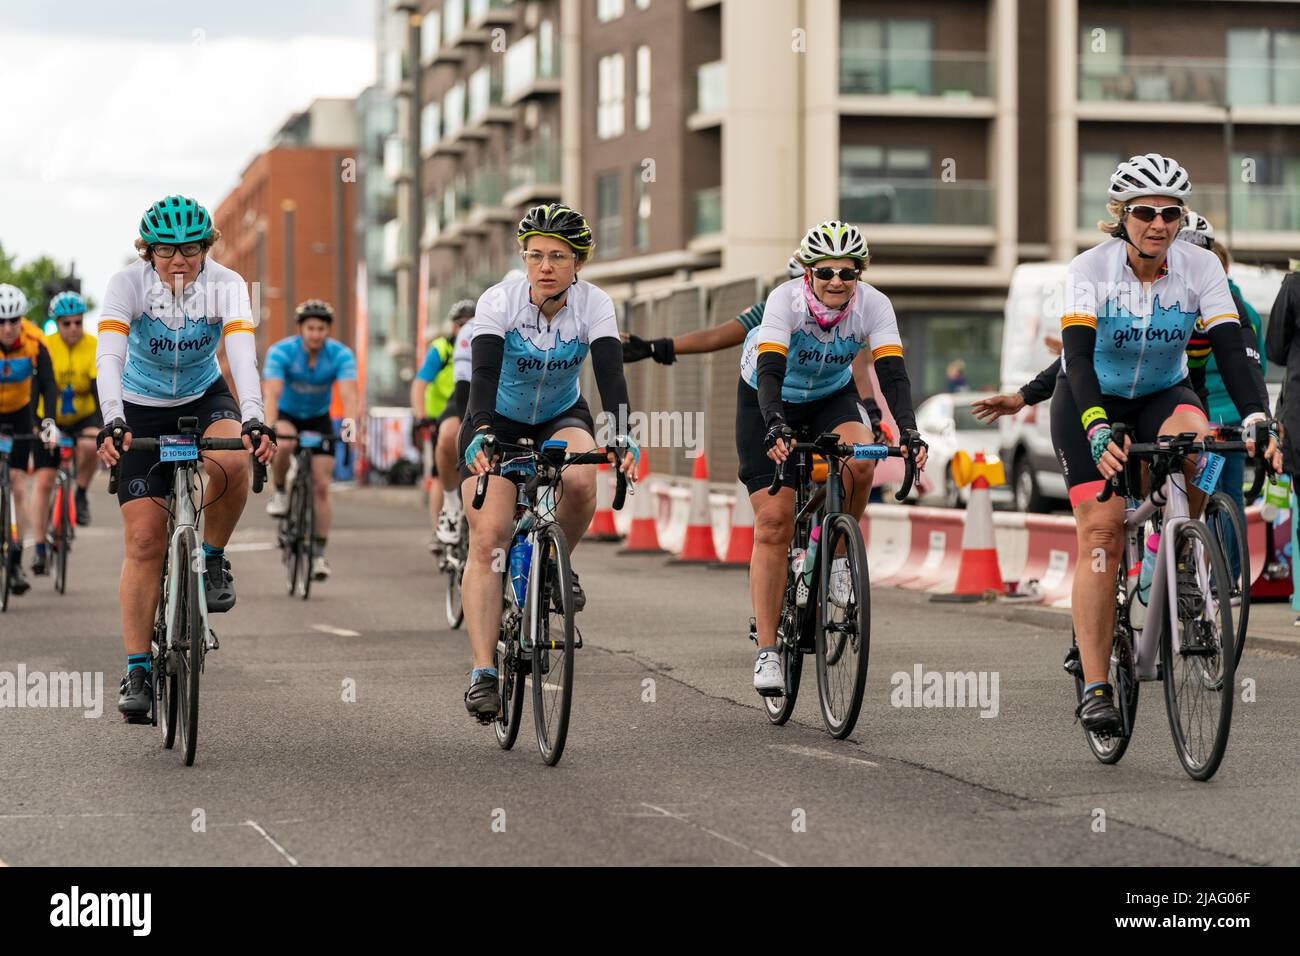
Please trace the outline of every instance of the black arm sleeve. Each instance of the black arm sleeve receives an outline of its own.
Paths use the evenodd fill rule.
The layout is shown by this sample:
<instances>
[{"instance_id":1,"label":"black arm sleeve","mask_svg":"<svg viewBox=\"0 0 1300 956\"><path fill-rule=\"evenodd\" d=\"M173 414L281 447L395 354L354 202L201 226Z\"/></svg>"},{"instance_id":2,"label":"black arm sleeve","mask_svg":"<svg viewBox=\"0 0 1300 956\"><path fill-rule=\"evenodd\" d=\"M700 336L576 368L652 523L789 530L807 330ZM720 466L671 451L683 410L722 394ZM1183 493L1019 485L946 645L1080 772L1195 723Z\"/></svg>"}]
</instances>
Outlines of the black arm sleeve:
<instances>
[{"instance_id":1,"label":"black arm sleeve","mask_svg":"<svg viewBox=\"0 0 1300 956\"><path fill-rule=\"evenodd\" d=\"M1065 358L1066 377L1077 407L1082 410L1085 431L1098 423L1109 423L1102 401L1102 393L1093 363L1096 338L1096 329L1081 325L1071 325L1062 330L1063 351ZM1101 410L1101 415L1097 416L1093 409Z\"/></svg>"},{"instance_id":2,"label":"black arm sleeve","mask_svg":"<svg viewBox=\"0 0 1300 956\"><path fill-rule=\"evenodd\" d=\"M603 337L592 341L590 348L594 375L604 414L614 416L616 424L615 435L627 434L630 412L628 390L623 370L623 346L620 340L610 337Z\"/></svg>"},{"instance_id":3,"label":"black arm sleeve","mask_svg":"<svg viewBox=\"0 0 1300 956\"><path fill-rule=\"evenodd\" d=\"M55 419L58 410L57 399L57 387L50 355L43 343L38 352L36 374L33 379L33 400L39 394L44 399L44 418Z\"/></svg>"},{"instance_id":4,"label":"black arm sleeve","mask_svg":"<svg viewBox=\"0 0 1300 956\"><path fill-rule=\"evenodd\" d=\"M1259 366L1248 357L1242 343L1240 324L1224 322L1209 330L1209 338L1221 377L1234 404L1243 417L1257 412L1267 414L1268 407L1267 398L1261 401L1260 391L1263 387Z\"/></svg>"},{"instance_id":5,"label":"black arm sleeve","mask_svg":"<svg viewBox=\"0 0 1300 956\"><path fill-rule=\"evenodd\" d=\"M1209 403L1209 395L1207 379L1208 366L1203 364L1196 366L1189 366L1187 382L1200 401L1203 407L1208 413Z\"/></svg>"},{"instance_id":6,"label":"black arm sleeve","mask_svg":"<svg viewBox=\"0 0 1300 956\"><path fill-rule=\"evenodd\" d=\"M474 338L471 345L471 381L467 417L472 431L484 425L490 425L495 409L504 353L504 339L494 335L481 335Z\"/></svg>"},{"instance_id":7,"label":"black arm sleeve","mask_svg":"<svg viewBox=\"0 0 1300 956\"><path fill-rule=\"evenodd\" d=\"M1060 375L1061 362L1058 357L1054 362L1037 375L1033 380L1021 387L1019 391L1024 399L1026 405L1031 406L1038 404L1051 397L1055 387L1056 378Z\"/></svg>"},{"instance_id":8,"label":"black arm sleeve","mask_svg":"<svg viewBox=\"0 0 1300 956\"><path fill-rule=\"evenodd\" d=\"M885 401L900 429L916 430L916 422L911 397L910 383L903 358L897 355L881 357L875 361L874 365Z\"/></svg>"},{"instance_id":9,"label":"black arm sleeve","mask_svg":"<svg viewBox=\"0 0 1300 956\"><path fill-rule=\"evenodd\" d=\"M769 430L777 420L784 420L784 407L782 399L782 391L786 368L786 355L772 350L759 353L757 364L757 381L758 403L766 426Z\"/></svg>"},{"instance_id":10,"label":"black arm sleeve","mask_svg":"<svg viewBox=\"0 0 1300 956\"><path fill-rule=\"evenodd\" d=\"M1300 281L1295 273L1284 278L1281 287L1272 307L1266 331L1265 343L1267 359L1280 367L1286 364L1293 332L1291 310L1290 306L1293 298L1293 293Z\"/></svg>"}]
</instances>

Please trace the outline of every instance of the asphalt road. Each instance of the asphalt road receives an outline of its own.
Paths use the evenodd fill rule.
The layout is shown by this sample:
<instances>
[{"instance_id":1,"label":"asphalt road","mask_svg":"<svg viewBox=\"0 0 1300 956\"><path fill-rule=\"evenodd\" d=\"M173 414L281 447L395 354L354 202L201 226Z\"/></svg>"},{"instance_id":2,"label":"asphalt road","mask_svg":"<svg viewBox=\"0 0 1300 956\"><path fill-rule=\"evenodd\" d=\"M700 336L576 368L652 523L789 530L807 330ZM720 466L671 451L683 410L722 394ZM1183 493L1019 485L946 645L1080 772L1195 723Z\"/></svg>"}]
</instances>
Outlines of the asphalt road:
<instances>
[{"instance_id":1,"label":"asphalt road","mask_svg":"<svg viewBox=\"0 0 1300 956\"><path fill-rule=\"evenodd\" d=\"M1227 758L1214 781L1199 785L1184 775L1173 750L1160 687L1144 686L1135 741L1118 767L1097 765L1073 720L1073 687L1059 665L1069 637L1066 617L1004 608L940 606L899 591L876 591L867 699L852 739L834 742L820 725L811 666L795 718L783 728L770 726L752 689L745 572L669 566L661 559L617 556L614 545L584 543L575 559L588 594L569 742L559 767L543 766L527 717L517 747L508 753L462 709L469 659L465 634L447 630L421 508L412 489L340 490L330 556L336 574L305 602L287 597L263 499L253 499L232 549L239 604L214 620L223 647L207 661L197 765L187 769L155 729L122 724L114 708L122 660L116 582L122 551L117 513L98 483L93 498L95 525L80 532L67 596L59 597L45 577L0 616L0 672L103 672L103 716L87 719L80 708L0 708L0 859L11 865L217 864L226 865L475 864L508 850L519 864L1300 864L1299 654L1282 643L1247 651L1240 676L1254 679L1257 701L1237 705ZM925 671L979 671L998 680L997 716L981 717L979 707L893 707L891 674Z\"/></svg>"}]
</instances>

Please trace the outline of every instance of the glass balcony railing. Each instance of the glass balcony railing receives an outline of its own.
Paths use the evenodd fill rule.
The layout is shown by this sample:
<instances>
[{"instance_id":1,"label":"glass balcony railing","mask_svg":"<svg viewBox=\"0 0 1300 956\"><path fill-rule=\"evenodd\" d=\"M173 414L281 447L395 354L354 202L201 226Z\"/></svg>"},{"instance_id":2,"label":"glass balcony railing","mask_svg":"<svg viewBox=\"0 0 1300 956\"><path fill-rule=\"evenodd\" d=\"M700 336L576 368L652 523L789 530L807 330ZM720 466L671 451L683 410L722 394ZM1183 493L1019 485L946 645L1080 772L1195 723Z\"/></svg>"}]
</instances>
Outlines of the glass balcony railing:
<instances>
[{"instance_id":1,"label":"glass balcony railing","mask_svg":"<svg viewBox=\"0 0 1300 956\"><path fill-rule=\"evenodd\" d=\"M696 81L696 112L702 114L715 114L725 110L727 102L725 64L721 60L704 64L697 68Z\"/></svg>"},{"instance_id":2,"label":"glass balcony railing","mask_svg":"<svg viewBox=\"0 0 1300 956\"><path fill-rule=\"evenodd\" d=\"M510 46L504 55L503 80L503 92L507 101L516 99L525 93L539 79L553 79L558 77L558 58L555 51L553 33L549 28L549 20L540 25L548 28L528 35Z\"/></svg>"},{"instance_id":3,"label":"glass balcony railing","mask_svg":"<svg viewBox=\"0 0 1300 956\"><path fill-rule=\"evenodd\" d=\"M409 153L406 142L401 136L393 135L386 139L384 145L383 165L385 176L390 180L395 181L409 174L411 170Z\"/></svg>"},{"instance_id":4,"label":"glass balcony railing","mask_svg":"<svg viewBox=\"0 0 1300 956\"><path fill-rule=\"evenodd\" d=\"M491 68L485 65L471 74L468 84L467 117L467 125L473 126L480 122L492 108L501 105L501 85L497 77L492 73Z\"/></svg>"},{"instance_id":5,"label":"glass balcony railing","mask_svg":"<svg viewBox=\"0 0 1300 956\"><path fill-rule=\"evenodd\" d=\"M884 223L914 225L992 226L993 188L989 183L976 181L951 183L926 179L850 179L840 183L840 216L846 221L858 223Z\"/></svg>"},{"instance_id":6,"label":"glass balcony railing","mask_svg":"<svg viewBox=\"0 0 1300 956\"><path fill-rule=\"evenodd\" d=\"M483 167L478 169L470 176L469 195L474 206L484 208L496 208L501 206L503 197L506 190L507 179L504 171L496 167Z\"/></svg>"},{"instance_id":7,"label":"glass balcony railing","mask_svg":"<svg viewBox=\"0 0 1300 956\"><path fill-rule=\"evenodd\" d=\"M693 197L692 236L696 237L721 233L723 224L722 217L722 188L718 186L697 191Z\"/></svg>"},{"instance_id":8,"label":"glass balcony railing","mask_svg":"<svg viewBox=\"0 0 1300 956\"><path fill-rule=\"evenodd\" d=\"M508 185L511 190L521 187L545 184L558 184L560 180L560 152L558 148L547 141L515 147L509 154L509 164Z\"/></svg>"},{"instance_id":9,"label":"glass balcony railing","mask_svg":"<svg viewBox=\"0 0 1300 956\"><path fill-rule=\"evenodd\" d=\"M1242 183L1233 187L1231 196L1232 214L1231 227L1233 231L1280 232L1300 232L1300 186L1280 186ZM1190 207L1208 219L1221 239L1226 235L1228 220L1228 190L1222 185L1195 186L1188 199ZM1108 218L1104 206L1105 186L1080 186L1078 203L1078 227L1089 232L1095 229L1097 222Z\"/></svg>"},{"instance_id":10,"label":"glass balcony railing","mask_svg":"<svg viewBox=\"0 0 1300 956\"><path fill-rule=\"evenodd\" d=\"M467 14L466 19L468 24L477 24L482 22L492 11L507 10L514 5L514 0L468 0Z\"/></svg>"},{"instance_id":11,"label":"glass balcony railing","mask_svg":"<svg viewBox=\"0 0 1300 956\"><path fill-rule=\"evenodd\" d=\"M1249 106L1273 105L1300 106L1300 65L1274 62L1192 58L1125 57L1121 60L1104 62L1093 60L1085 53L1080 56L1078 87L1079 101L1102 101Z\"/></svg>"},{"instance_id":12,"label":"glass balcony railing","mask_svg":"<svg viewBox=\"0 0 1300 956\"><path fill-rule=\"evenodd\" d=\"M840 93L851 95L899 95L958 98L987 97L994 95L993 66L987 54L982 52L891 50L842 50L840 56Z\"/></svg>"}]
</instances>

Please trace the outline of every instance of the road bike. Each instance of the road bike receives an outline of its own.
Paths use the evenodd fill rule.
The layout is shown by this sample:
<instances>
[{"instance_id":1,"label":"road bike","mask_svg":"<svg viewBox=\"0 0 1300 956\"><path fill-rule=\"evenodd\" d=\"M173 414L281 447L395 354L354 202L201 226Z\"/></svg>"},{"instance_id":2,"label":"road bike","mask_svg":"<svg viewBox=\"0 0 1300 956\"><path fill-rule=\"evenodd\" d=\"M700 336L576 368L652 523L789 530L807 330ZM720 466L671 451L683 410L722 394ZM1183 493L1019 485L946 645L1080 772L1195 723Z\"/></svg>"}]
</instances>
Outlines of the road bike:
<instances>
[{"instance_id":1,"label":"road bike","mask_svg":"<svg viewBox=\"0 0 1300 956\"><path fill-rule=\"evenodd\" d=\"M14 552L20 543L18 538L17 514L13 500L9 461L15 442L31 442L40 440L36 434L13 434L11 425L0 425L0 612L7 611L11 588L11 562L14 558Z\"/></svg>"},{"instance_id":2,"label":"road bike","mask_svg":"<svg viewBox=\"0 0 1300 956\"><path fill-rule=\"evenodd\" d=\"M278 442L293 442L296 446L290 468L289 483L290 487L288 509L278 520L277 540L286 574L288 596L299 594L304 601L309 598L313 578L311 572L313 545L316 535L315 480L312 462L316 449L322 449L332 457L337 436L306 430L295 435L278 435Z\"/></svg>"},{"instance_id":3,"label":"road bike","mask_svg":"<svg viewBox=\"0 0 1300 956\"><path fill-rule=\"evenodd\" d=\"M76 474L75 456L76 436L61 434L58 440L59 464L56 471L46 526L46 542L53 569L54 586L57 593L64 594L66 589L69 556L75 535L76 514L74 500L76 488L75 478Z\"/></svg>"}]
</instances>

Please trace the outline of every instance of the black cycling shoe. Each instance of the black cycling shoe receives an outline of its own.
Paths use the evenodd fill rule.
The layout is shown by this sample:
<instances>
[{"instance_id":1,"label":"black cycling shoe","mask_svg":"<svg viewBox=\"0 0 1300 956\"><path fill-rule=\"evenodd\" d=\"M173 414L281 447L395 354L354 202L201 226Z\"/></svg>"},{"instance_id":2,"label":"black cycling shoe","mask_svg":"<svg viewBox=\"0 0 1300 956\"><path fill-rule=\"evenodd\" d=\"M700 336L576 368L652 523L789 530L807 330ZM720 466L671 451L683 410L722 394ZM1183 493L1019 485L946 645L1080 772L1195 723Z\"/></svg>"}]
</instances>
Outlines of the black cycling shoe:
<instances>
[{"instance_id":1,"label":"black cycling shoe","mask_svg":"<svg viewBox=\"0 0 1300 956\"><path fill-rule=\"evenodd\" d=\"M480 673L477 679L472 682L464 697L467 711L483 723L489 723L501 713L501 701L498 678L490 674Z\"/></svg>"},{"instance_id":2,"label":"black cycling shoe","mask_svg":"<svg viewBox=\"0 0 1300 956\"><path fill-rule=\"evenodd\" d=\"M1120 714L1114 703L1113 689L1110 684L1103 684L1087 694L1076 710L1076 717L1087 731L1101 735L1112 735L1120 732L1122 725Z\"/></svg>"},{"instance_id":3,"label":"black cycling shoe","mask_svg":"<svg viewBox=\"0 0 1300 956\"><path fill-rule=\"evenodd\" d=\"M205 592L207 607L210 612L218 613L230 610L235 604L236 600L233 582L233 576L224 557L208 556L205 562Z\"/></svg>"},{"instance_id":4,"label":"black cycling shoe","mask_svg":"<svg viewBox=\"0 0 1300 956\"><path fill-rule=\"evenodd\" d=\"M27 592L31 586L22 570L20 560L12 562L9 572L10 584L10 592L15 595L21 595Z\"/></svg>"},{"instance_id":5,"label":"black cycling shoe","mask_svg":"<svg viewBox=\"0 0 1300 956\"><path fill-rule=\"evenodd\" d=\"M575 613L582 611L585 607L586 597L585 593L580 584L578 575L576 571L572 571L571 574L572 579L573 607Z\"/></svg>"},{"instance_id":6,"label":"black cycling shoe","mask_svg":"<svg viewBox=\"0 0 1300 956\"><path fill-rule=\"evenodd\" d=\"M38 551L34 556L31 568L32 574L36 576L43 576L47 574L47 568L45 555Z\"/></svg>"},{"instance_id":7,"label":"black cycling shoe","mask_svg":"<svg viewBox=\"0 0 1300 956\"><path fill-rule=\"evenodd\" d=\"M74 498L76 514L76 526L88 526L91 520L90 515L90 510L86 493L84 489L78 487Z\"/></svg>"},{"instance_id":8,"label":"black cycling shoe","mask_svg":"<svg viewBox=\"0 0 1300 956\"><path fill-rule=\"evenodd\" d=\"M121 682L118 709L128 721L140 722L147 718L151 711L153 703L153 690L150 675L143 667L132 667Z\"/></svg>"}]
</instances>

